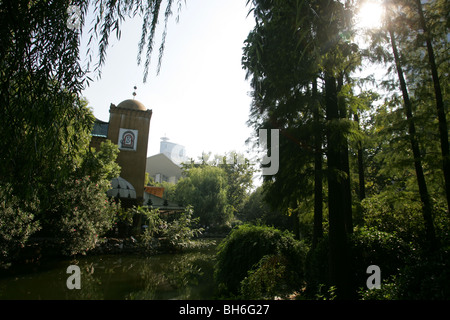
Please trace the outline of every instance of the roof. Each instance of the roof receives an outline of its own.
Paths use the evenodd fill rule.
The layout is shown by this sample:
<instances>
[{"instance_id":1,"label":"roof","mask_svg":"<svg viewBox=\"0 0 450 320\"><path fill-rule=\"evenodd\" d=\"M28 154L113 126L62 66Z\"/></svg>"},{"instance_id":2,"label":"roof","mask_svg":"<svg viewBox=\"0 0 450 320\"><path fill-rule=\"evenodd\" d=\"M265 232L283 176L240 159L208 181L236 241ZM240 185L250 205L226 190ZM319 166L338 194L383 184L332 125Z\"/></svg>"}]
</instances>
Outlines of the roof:
<instances>
[{"instance_id":1,"label":"roof","mask_svg":"<svg viewBox=\"0 0 450 320\"><path fill-rule=\"evenodd\" d=\"M164 190L164 188L162 187L146 186L145 188L145 192L152 194L160 198L163 198Z\"/></svg>"},{"instance_id":2,"label":"roof","mask_svg":"<svg viewBox=\"0 0 450 320\"><path fill-rule=\"evenodd\" d=\"M126 180L120 177L112 179L111 184L112 189L108 190L106 194L110 197L127 198L137 199L136 198L136 192L134 186Z\"/></svg>"},{"instance_id":3,"label":"roof","mask_svg":"<svg viewBox=\"0 0 450 320\"><path fill-rule=\"evenodd\" d=\"M182 169L164 154L161 153L147 158L146 167L146 171L152 176L159 173L164 175L168 177L181 177Z\"/></svg>"},{"instance_id":4,"label":"roof","mask_svg":"<svg viewBox=\"0 0 450 320\"><path fill-rule=\"evenodd\" d=\"M131 99L127 99L118 104L117 107L120 108L134 110L147 111L147 108L140 102L136 100Z\"/></svg>"},{"instance_id":5,"label":"roof","mask_svg":"<svg viewBox=\"0 0 450 320\"><path fill-rule=\"evenodd\" d=\"M145 194L144 192L144 206L150 207L155 209L159 209L160 213L171 213L183 211L186 209L184 207L172 202L162 198L150 193L146 192Z\"/></svg>"},{"instance_id":6,"label":"roof","mask_svg":"<svg viewBox=\"0 0 450 320\"><path fill-rule=\"evenodd\" d=\"M91 133L92 136L104 137L106 138L108 133L108 129L109 123L107 122L102 121L96 118Z\"/></svg>"}]
</instances>

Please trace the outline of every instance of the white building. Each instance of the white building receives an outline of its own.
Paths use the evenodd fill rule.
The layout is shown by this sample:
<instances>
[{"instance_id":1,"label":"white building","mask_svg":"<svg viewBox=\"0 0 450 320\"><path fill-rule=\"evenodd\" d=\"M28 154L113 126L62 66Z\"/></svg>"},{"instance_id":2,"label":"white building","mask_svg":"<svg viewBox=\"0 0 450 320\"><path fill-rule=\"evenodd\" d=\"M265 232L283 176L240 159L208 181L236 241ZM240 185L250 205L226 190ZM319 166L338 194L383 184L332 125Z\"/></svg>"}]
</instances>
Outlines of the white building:
<instances>
[{"instance_id":1,"label":"white building","mask_svg":"<svg viewBox=\"0 0 450 320\"><path fill-rule=\"evenodd\" d=\"M178 165L182 163L187 161L188 159L186 155L185 147L176 143L168 142L169 138L165 137L161 137L160 148L160 153L165 155L171 160Z\"/></svg>"},{"instance_id":2,"label":"white building","mask_svg":"<svg viewBox=\"0 0 450 320\"><path fill-rule=\"evenodd\" d=\"M177 183L181 177L182 171L181 167L175 163L164 154L162 153L155 155L147 158L146 170L149 174L149 176L153 178L155 182L161 183L163 181L174 183Z\"/></svg>"}]
</instances>

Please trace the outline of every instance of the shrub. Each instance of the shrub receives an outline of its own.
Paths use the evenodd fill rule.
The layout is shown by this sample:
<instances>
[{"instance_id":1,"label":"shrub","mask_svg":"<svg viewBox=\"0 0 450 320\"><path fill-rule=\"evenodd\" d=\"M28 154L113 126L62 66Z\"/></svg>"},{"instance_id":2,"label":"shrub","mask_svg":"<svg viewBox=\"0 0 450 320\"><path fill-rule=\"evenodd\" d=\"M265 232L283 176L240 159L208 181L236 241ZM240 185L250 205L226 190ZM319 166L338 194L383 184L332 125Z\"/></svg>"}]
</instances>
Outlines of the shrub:
<instances>
[{"instance_id":1,"label":"shrub","mask_svg":"<svg viewBox=\"0 0 450 320\"><path fill-rule=\"evenodd\" d=\"M287 271L288 260L284 256L280 255L265 255L258 263L256 269L253 269L248 272L248 276L242 280L241 285L240 292L243 299L273 299L277 296L283 296L292 292L289 291L291 280Z\"/></svg>"},{"instance_id":2,"label":"shrub","mask_svg":"<svg viewBox=\"0 0 450 320\"><path fill-rule=\"evenodd\" d=\"M218 248L217 261L215 269L215 277L224 295L238 295L240 291L241 283L247 276L251 276L245 281L248 284L260 278L274 273L269 270L274 268L270 263L274 261L274 257L262 259L266 256L277 256L278 261L282 261L285 269L285 274L290 278L289 289L295 290L300 288L303 284L304 258L306 250L303 244L294 239L293 235L287 231L283 232L272 227L261 226L257 226L245 224L240 226L232 231L221 243ZM267 283L277 282L277 279L265 280ZM274 269L280 269L282 265L276 265ZM244 291L246 291L248 286L244 286ZM262 288L261 293L265 293ZM270 290L269 294L274 294Z\"/></svg>"},{"instance_id":3,"label":"shrub","mask_svg":"<svg viewBox=\"0 0 450 320\"><path fill-rule=\"evenodd\" d=\"M65 182L53 200L54 206L46 215L44 230L48 234L55 238L62 253L66 255L74 255L80 253L84 253L88 250L94 248L98 238L111 228L114 222L114 217L118 211L117 205L108 199L105 191L108 187L106 182L103 184L94 182L87 176L83 178Z\"/></svg>"},{"instance_id":4,"label":"shrub","mask_svg":"<svg viewBox=\"0 0 450 320\"><path fill-rule=\"evenodd\" d=\"M199 223L199 218L193 218L194 211L191 206L188 206L185 211L183 211L179 217L173 221L169 223L163 222L162 227L160 232L161 238L160 243L163 248L167 250L179 250L188 246L191 239L196 236L200 234L203 230L202 228L195 228L194 226Z\"/></svg>"},{"instance_id":5,"label":"shrub","mask_svg":"<svg viewBox=\"0 0 450 320\"><path fill-rule=\"evenodd\" d=\"M359 291L359 295L361 298L361 300L397 300L399 297L399 291L398 276L393 276L383 280L382 281L379 289L372 289L370 290L366 288L361 288Z\"/></svg>"},{"instance_id":6,"label":"shrub","mask_svg":"<svg viewBox=\"0 0 450 320\"><path fill-rule=\"evenodd\" d=\"M353 261L352 262L355 284L357 289L364 291L366 289L366 281L369 276L366 272L368 266L373 265L377 265L380 267L382 280L398 275L403 268L414 260L416 255L416 250L410 245L393 233L382 232L374 228L357 228L353 234L348 239ZM323 239L314 250L308 253L306 265L307 293L310 297L326 294L331 285L329 278L329 241L327 233Z\"/></svg>"},{"instance_id":7,"label":"shrub","mask_svg":"<svg viewBox=\"0 0 450 320\"><path fill-rule=\"evenodd\" d=\"M156 241L159 245L160 249L167 251L177 251L189 246L192 238L200 234L204 229L194 227L198 224L199 218L192 218L193 214L193 210L191 206L189 206L176 218L169 222L161 218L158 209L149 210L141 207L132 209L135 214L140 214L144 216L144 220L148 227L140 237L141 243L144 249L151 249Z\"/></svg>"},{"instance_id":8,"label":"shrub","mask_svg":"<svg viewBox=\"0 0 450 320\"><path fill-rule=\"evenodd\" d=\"M450 252L445 249L440 251L427 256L418 257L410 263L404 266L398 275L390 277L382 281L380 289L374 290L360 290L362 300L392 300L396 299L403 300L450 300L450 272L448 266L450 262Z\"/></svg>"},{"instance_id":9,"label":"shrub","mask_svg":"<svg viewBox=\"0 0 450 320\"><path fill-rule=\"evenodd\" d=\"M39 225L38 222L34 221L34 216L32 212L36 210L36 200L24 202L12 194L11 190L7 190L7 186L1 186L0 189L0 264L14 258L20 248L24 247L28 239L33 233L39 229Z\"/></svg>"},{"instance_id":10,"label":"shrub","mask_svg":"<svg viewBox=\"0 0 450 320\"><path fill-rule=\"evenodd\" d=\"M366 273L367 267L371 265L378 265L381 271L382 279L386 279L389 277L399 274L400 270L413 261L415 257L415 251L413 247L401 239L394 233L381 232L373 228L364 228L356 230L350 238L354 260L353 262L357 287L366 287L366 281L368 276Z\"/></svg>"},{"instance_id":11,"label":"shrub","mask_svg":"<svg viewBox=\"0 0 450 320\"><path fill-rule=\"evenodd\" d=\"M375 228L380 231L390 233L396 233L397 236L408 242L420 243L423 242L424 236L424 227L421 204L406 196L399 192L399 197L403 195L402 201L391 202L387 196L381 195L364 199L361 203L364 220L364 225L368 228Z\"/></svg>"},{"instance_id":12,"label":"shrub","mask_svg":"<svg viewBox=\"0 0 450 320\"><path fill-rule=\"evenodd\" d=\"M449 267L450 261L450 250L446 249L442 249L434 254L418 258L414 264L407 265L402 271L398 280L399 286L399 299L416 300L450 300L450 271Z\"/></svg>"}]
</instances>

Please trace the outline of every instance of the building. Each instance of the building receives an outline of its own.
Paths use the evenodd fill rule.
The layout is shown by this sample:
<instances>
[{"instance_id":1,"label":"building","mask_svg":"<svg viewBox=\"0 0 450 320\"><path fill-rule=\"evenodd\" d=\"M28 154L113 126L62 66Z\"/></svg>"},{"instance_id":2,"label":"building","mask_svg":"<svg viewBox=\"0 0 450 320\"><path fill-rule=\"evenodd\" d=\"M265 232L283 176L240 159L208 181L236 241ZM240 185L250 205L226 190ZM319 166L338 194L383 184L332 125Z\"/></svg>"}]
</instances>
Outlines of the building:
<instances>
[{"instance_id":1,"label":"building","mask_svg":"<svg viewBox=\"0 0 450 320\"><path fill-rule=\"evenodd\" d=\"M168 200L164 196L164 187L146 186L144 196L144 205L151 208L158 209L160 213L165 214L171 214L184 211L184 207L178 204Z\"/></svg>"},{"instance_id":2,"label":"building","mask_svg":"<svg viewBox=\"0 0 450 320\"><path fill-rule=\"evenodd\" d=\"M175 143L169 142L167 137L162 137L160 144L160 153L147 158L146 171L153 180L158 183L164 182L177 183L182 174L181 163L186 162L187 160L184 146Z\"/></svg>"},{"instance_id":3,"label":"building","mask_svg":"<svg viewBox=\"0 0 450 320\"><path fill-rule=\"evenodd\" d=\"M182 163L187 161L188 159L186 155L185 147L181 145L172 142L168 142L169 138L165 137L161 137L160 148L160 153L164 154L165 155L172 161L178 165Z\"/></svg>"},{"instance_id":4,"label":"building","mask_svg":"<svg viewBox=\"0 0 450 320\"><path fill-rule=\"evenodd\" d=\"M112 196L123 197L123 187L126 186L127 190L127 198L136 199L137 204L142 204L144 198L145 176L147 161L147 153L151 115L153 110L148 110L142 103L136 100L129 99L121 102L117 106L113 104L110 105L110 117L109 122L96 120L94 124L90 146L95 148L99 147L101 143L107 139L119 146L120 151L116 161L120 165L121 169L120 177L113 181L112 189L107 193Z\"/></svg>"},{"instance_id":5,"label":"building","mask_svg":"<svg viewBox=\"0 0 450 320\"><path fill-rule=\"evenodd\" d=\"M164 153L160 153L153 156L147 158L146 167L146 172L148 172L149 176L153 178L155 182L161 183L162 181L173 183L177 183L180 178L182 174L182 170L180 166L175 163L168 157Z\"/></svg>"}]
</instances>

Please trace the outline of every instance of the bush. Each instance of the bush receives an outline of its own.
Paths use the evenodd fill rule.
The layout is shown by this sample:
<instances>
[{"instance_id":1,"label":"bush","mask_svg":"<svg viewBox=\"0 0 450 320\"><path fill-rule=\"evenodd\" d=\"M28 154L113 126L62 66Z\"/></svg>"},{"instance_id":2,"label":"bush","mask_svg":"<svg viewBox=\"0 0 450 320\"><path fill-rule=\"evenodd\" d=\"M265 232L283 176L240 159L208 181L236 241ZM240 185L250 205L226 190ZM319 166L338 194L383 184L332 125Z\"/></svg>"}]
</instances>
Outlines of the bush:
<instances>
[{"instance_id":1,"label":"bush","mask_svg":"<svg viewBox=\"0 0 450 320\"><path fill-rule=\"evenodd\" d=\"M196 236L200 234L204 230L201 228L195 228L194 226L198 224L200 218L193 218L194 211L190 205L181 214L177 219L169 223L165 222L161 225L161 229L160 234L161 238L160 243L162 247L166 250L179 250L184 248L188 246L191 239Z\"/></svg>"},{"instance_id":2,"label":"bush","mask_svg":"<svg viewBox=\"0 0 450 320\"><path fill-rule=\"evenodd\" d=\"M403 268L414 261L416 256L416 251L412 246L401 239L394 233L382 232L373 228L361 228L356 230L348 239L353 261L352 260L353 271L356 289L363 290L367 289L366 282L369 275L365 272L370 265L377 265L380 267L382 280L398 275ZM319 243L315 250L308 253L306 265L307 293L311 297L325 294L331 285L329 278L329 250L328 235L325 235L323 240Z\"/></svg>"},{"instance_id":3,"label":"bush","mask_svg":"<svg viewBox=\"0 0 450 320\"><path fill-rule=\"evenodd\" d=\"M404 198L400 201L391 202L387 196L380 195L364 199L361 203L364 220L364 226L368 228L375 228L380 231L390 233L394 233L399 237L408 242L421 243L425 237L424 225L423 221L422 210L420 203L411 198L407 195L403 195ZM403 193L399 193L400 198Z\"/></svg>"},{"instance_id":4,"label":"bush","mask_svg":"<svg viewBox=\"0 0 450 320\"><path fill-rule=\"evenodd\" d=\"M291 280L287 271L288 260L284 256L278 255L266 255L258 262L256 269L250 270L247 277L242 280L240 292L243 299L273 299L277 296L285 296L286 294L293 293L288 289L290 288Z\"/></svg>"},{"instance_id":5,"label":"bush","mask_svg":"<svg viewBox=\"0 0 450 320\"><path fill-rule=\"evenodd\" d=\"M383 279L399 274L400 270L415 259L415 250L412 246L401 239L394 233L381 232L373 228L363 228L356 230L350 238L352 244L352 248L354 260L355 274L357 287L366 287L366 281L368 276L366 273L367 267L371 265L379 265Z\"/></svg>"},{"instance_id":6,"label":"bush","mask_svg":"<svg viewBox=\"0 0 450 320\"><path fill-rule=\"evenodd\" d=\"M408 265L402 270L401 275L398 280L399 286L399 299L416 300L450 300L450 267L450 250L446 249L443 249L433 254L425 257L418 258L414 264Z\"/></svg>"},{"instance_id":7,"label":"bush","mask_svg":"<svg viewBox=\"0 0 450 320\"><path fill-rule=\"evenodd\" d=\"M105 190L109 187L107 181L102 184L93 182L87 175L86 177L72 181L67 181L60 190L55 193L55 198L52 202L54 205L46 215L43 228L46 234L51 235L56 240L60 251L66 255L73 255L86 252L88 250L94 248L98 238L111 228L114 222L114 216L118 213L118 208L116 204L108 199Z\"/></svg>"},{"instance_id":8,"label":"bush","mask_svg":"<svg viewBox=\"0 0 450 320\"><path fill-rule=\"evenodd\" d=\"M261 287L260 293L265 294L273 295L273 284L278 283L277 279L267 279L268 275L273 274L273 268L279 271L283 268L285 274L289 280L289 287L285 290L297 290L302 286L304 278L304 259L306 250L303 244L294 239L293 235L287 231L283 232L272 227L261 226L257 226L245 224L240 226L232 231L220 244L218 248L217 261L215 269L215 277L224 295L239 295L241 287L241 282L248 276L244 283L243 291L248 294L248 285L253 282L256 282L258 278L265 278L266 285L269 284L268 290ZM273 264L274 261L282 262L282 264ZM269 258L265 256L275 256L278 258Z\"/></svg>"},{"instance_id":9,"label":"bush","mask_svg":"<svg viewBox=\"0 0 450 320\"><path fill-rule=\"evenodd\" d=\"M359 291L359 295L361 298L361 300L397 300L399 297L399 290L398 277L394 276L383 280L382 281L379 289L372 289L370 290L366 288L361 288Z\"/></svg>"},{"instance_id":10,"label":"bush","mask_svg":"<svg viewBox=\"0 0 450 320\"><path fill-rule=\"evenodd\" d=\"M363 300L392 300L396 299L401 300L450 300L450 270L448 266L450 262L450 252L444 249L443 250L425 257L418 257L402 268L398 275L390 277L382 281L380 289L374 290L361 289L360 294Z\"/></svg>"},{"instance_id":11,"label":"bush","mask_svg":"<svg viewBox=\"0 0 450 320\"><path fill-rule=\"evenodd\" d=\"M130 209L136 214L144 215L144 220L147 226L146 230L144 232L140 237L143 248L152 250L156 242L162 251L177 251L189 246L192 238L200 234L204 229L194 227L198 224L199 218L192 218L193 214L193 210L191 206L189 206L176 218L169 222L161 218L158 209L149 210L141 207Z\"/></svg>"},{"instance_id":12,"label":"bush","mask_svg":"<svg viewBox=\"0 0 450 320\"><path fill-rule=\"evenodd\" d=\"M1 186L0 189L0 265L5 262L14 258L20 248L24 247L28 239L33 233L39 229L39 224L34 219L33 213L36 209L36 200L25 202L14 196L10 190L7 190L7 186Z\"/></svg>"}]
</instances>

